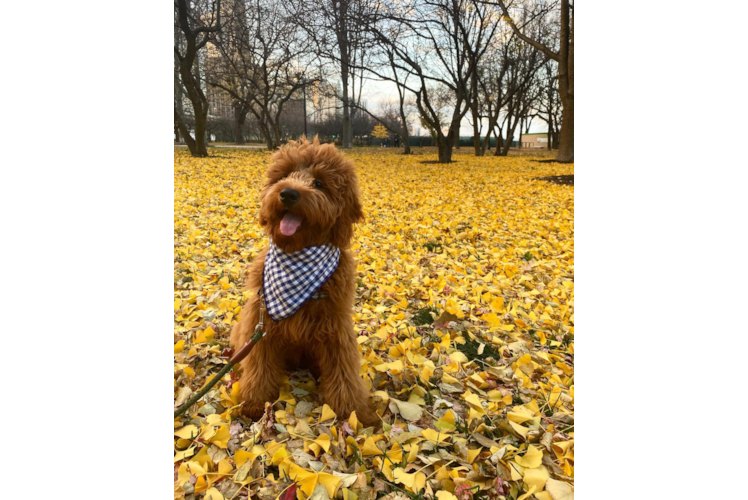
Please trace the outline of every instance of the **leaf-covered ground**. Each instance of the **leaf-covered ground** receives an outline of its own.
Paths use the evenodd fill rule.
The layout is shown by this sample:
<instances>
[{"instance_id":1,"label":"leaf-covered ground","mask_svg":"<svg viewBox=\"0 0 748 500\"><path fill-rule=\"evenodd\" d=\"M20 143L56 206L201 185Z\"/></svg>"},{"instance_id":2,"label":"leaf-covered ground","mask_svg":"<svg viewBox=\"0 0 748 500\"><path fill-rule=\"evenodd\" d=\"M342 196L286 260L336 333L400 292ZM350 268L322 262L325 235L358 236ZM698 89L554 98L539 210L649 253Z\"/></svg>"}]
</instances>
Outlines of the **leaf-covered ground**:
<instances>
[{"instance_id":1,"label":"leaf-covered ground","mask_svg":"<svg viewBox=\"0 0 748 500\"><path fill-rule=\"evenodd\" d=\"M533 179L544 176L573 174L573 165L533 162L532 157L476 158L463 149L450 165L422 164L435 154L403 156L393 149L357 149L348 153L356 162L367 220L357 227L353 249L358 257L358 286L353 315L362 356L361 373L369 383L383 421L382 429L363 428L354 417L343 421L317 398L315 381L305 370L291 374L278 399L258 423L240 416L236 377L229 375L173 425L175 498L298 499L400 500L414 499L463 500L491 498L555 500L573 498L574 454L574 265L573 188ZM257 222L258 195L269 152L225 149L206 159L193 159L184 151L175 150L174 389L176 407L201 387L226 361L222 354L247 294L242 291L245 268L267 242Z\"/></svg>"}]
</instances>

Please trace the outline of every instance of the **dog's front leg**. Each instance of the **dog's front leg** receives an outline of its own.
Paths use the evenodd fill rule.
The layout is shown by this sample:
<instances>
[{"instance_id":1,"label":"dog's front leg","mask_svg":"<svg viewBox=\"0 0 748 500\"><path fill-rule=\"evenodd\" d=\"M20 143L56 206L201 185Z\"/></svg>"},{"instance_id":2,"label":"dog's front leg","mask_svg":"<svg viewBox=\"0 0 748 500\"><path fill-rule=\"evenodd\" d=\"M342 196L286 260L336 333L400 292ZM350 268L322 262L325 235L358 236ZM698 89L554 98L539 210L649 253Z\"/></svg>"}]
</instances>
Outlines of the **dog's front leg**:
<instances>
[{"instance_id":1,"label":"dog's front leg","mask_svg":"<svg viewBox=\"0 0 748 500\"><path fill-rule=\"evenodd\" d=\"M360 355L356 341L351 334L342 337L338 334L329 336L330 341L315 350L316 357L321 373L321 389L325 401L340 418L347 418L351 412L355 411L359 420L366 426L378 425L380 422L369 399L369 392L360 373Z\"/></svg>"},{"instance_id":2,"label":"dog's front leg","mask_svg":"<svg viewBox=\"0 0 748 500\"><path fill-rule=\"evenodd\" d=\"M259 321L259 297L254 294L243 307L241 313L239 320L232 328L230 335L230 347L235 351L243 347L250 338L253 332L255 327Z\"/></svg>"},{"instance_id":3,"label":"dog's front leg","mask_svg":"<svg viewBox=\"0 0 748 500\"><path fill-rule=\"evenodd\" d=\"M283 353L277 341L276 343L270 334L259 341L250 354L241 362L242 374L239 382L240 386L239 393L241 400L246 402L242 412L254 420L258 420L264 412L265 402L273 402L279 397L280 387L286 373L283 361Z\"/></svg>"}]
</instances>

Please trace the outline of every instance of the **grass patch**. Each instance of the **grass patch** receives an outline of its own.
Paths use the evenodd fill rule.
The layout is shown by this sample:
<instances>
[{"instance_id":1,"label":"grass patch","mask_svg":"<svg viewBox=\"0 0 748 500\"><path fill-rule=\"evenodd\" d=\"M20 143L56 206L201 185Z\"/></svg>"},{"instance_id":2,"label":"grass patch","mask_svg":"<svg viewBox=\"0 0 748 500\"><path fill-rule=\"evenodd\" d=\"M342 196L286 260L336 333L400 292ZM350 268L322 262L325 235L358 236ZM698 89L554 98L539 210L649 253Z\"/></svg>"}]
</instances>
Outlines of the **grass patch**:
<instances>
[{"instance_id":1,"label":"grass patch","mask_svg":"<svg viewBox=\"0 0 748 500\"><path fill-rule=\"evenodd\" d=\"M465 344L457 344L457 349L466 355L470 360L477 359L484 360L488 358L492 358L496 360L500 360L500 354L490 344L486 343L481 353L479 354L480 344L477 340L466 339Z\"/></svg>"},{"instance_id":2,"label":"grass patch","mask_svg":"<svg viewBox=\"0 0 748 500\"><path fill-rule=\"evenodd\" d=\"M413 316L410 321L416 326L431 325L435 320L438 315L438 310L435 308L430 306L428 307L419 309Z\"/></svg>"}]
</instances>

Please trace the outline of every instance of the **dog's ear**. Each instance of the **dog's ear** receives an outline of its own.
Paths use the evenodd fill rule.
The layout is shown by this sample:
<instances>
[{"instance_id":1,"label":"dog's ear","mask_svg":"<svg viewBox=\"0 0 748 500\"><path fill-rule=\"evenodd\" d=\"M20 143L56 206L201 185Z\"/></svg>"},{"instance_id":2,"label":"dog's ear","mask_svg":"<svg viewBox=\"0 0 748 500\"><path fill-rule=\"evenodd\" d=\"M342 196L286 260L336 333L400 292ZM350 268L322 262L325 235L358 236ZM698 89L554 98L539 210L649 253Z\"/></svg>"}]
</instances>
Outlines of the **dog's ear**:
<instances>
[{"instance_id":1,"label":"dog's ear","mask_svg":"<svg viewBox=\"0 0 748 500\"><path fill-rule=\"evenodd\" d=\"M352 239L354 230L353 224L364 220L364 215L359 196L359 190L357 182L354 177L354 183L346 189L345 204L342 212L331 231L331 244L336 247L345 249L349 247Z\"/></svg>"},{"instance_id":2,"label":"dog's ear","mask_svg":"<svg viewBox=\"0 0 748 500\"><path fill-rule=\"evenodd\" d=\"M352 223L356 223L363 222L364 218L365 218L362 206L359 198L358 187L356 193L353 200L351 213L352 219Z\"/></svg>"}]
</instances>

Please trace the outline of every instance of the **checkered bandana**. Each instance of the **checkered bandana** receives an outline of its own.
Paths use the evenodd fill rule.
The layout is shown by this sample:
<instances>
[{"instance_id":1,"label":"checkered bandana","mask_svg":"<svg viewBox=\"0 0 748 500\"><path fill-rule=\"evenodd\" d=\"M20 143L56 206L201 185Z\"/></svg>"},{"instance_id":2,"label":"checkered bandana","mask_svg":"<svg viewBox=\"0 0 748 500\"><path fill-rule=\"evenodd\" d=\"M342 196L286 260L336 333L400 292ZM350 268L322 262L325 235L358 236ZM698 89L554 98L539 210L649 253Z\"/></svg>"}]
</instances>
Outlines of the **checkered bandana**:
<instances>
[{"instance_id":1,"label":"checkered bandana","mask_svg":"<svg viewBox=\"0 0 748 500\"><path fill-rule=\"evenodd\" d=\"M293 315L323 285L336 269L339 263L340 249L329 245L311 247L292 253L285 253L271 242L270 246L265 258L265 264L263 274L263 289L268 315L275 321L280 321Z\"/></svg>"}]
</instances>

